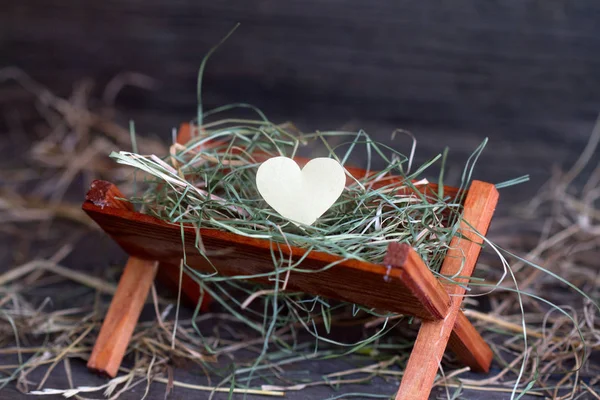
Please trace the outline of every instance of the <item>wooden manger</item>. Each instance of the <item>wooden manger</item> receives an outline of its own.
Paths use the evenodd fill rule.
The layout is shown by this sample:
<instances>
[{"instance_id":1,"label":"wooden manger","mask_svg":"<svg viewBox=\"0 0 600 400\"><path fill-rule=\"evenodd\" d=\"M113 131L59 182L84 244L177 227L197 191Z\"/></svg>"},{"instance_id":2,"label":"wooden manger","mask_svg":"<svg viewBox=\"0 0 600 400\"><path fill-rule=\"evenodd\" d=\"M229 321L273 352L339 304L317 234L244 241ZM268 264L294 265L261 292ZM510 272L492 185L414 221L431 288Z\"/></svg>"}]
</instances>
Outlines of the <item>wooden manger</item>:
<instances>
[{"instance_id":1,"label":"wooden manger","mask_svg":"<svg viewBox=\"0 0 600 400\"><path fill-rule=\"evenodd\" d=\"M331 254L312 251L299 266L314 273L290 273L288 289L354 303L420 318L422 322L397 395L396 399L427 399L447 345L462 362L476 372L488 372L493 352L459 308L466 289L453 283L445 285L436 278L416 252L408 244L390 244L383 265L347 259L326 270L320 269L341 259ZM130 255L88 363L89 368L112 377L116 375L151 285L159 269L162 279L178 282L180 260L185 252L188 266L200 271L211 272L214 268L199 254L195 245L197 233L192 226L185 227L185 243L182 244L181 227L135 211L130 203L119 199L123 197L112 183L95 180L82 207L90 217ZM474 231L485 236L498 200L498 193L493 184L473 180L464 200L460 234L453 238L439 273L448 276L460 274L461 278L454 280L467 284L474 270L482 246L482 239ZM250 238L214 229L200 229L204 247L215 255L209 258L223 276L253 275L272 271L271 244L268 240ZM189 278L183 281L182 292L195 301L199 294L198 285ZM305 249L282 246L283 253L296 261L305 254ZM189 127L183 125L178 142L185 143L189 137ZM356 177L364 177L364 170L349 168L349 172ZM422 190L437 190L437 185L429 185ZM456 189L445 187L445 193L456 193ZM257 283L269 284L267 279L255 279Z\"/></svg>"}]
</instances>

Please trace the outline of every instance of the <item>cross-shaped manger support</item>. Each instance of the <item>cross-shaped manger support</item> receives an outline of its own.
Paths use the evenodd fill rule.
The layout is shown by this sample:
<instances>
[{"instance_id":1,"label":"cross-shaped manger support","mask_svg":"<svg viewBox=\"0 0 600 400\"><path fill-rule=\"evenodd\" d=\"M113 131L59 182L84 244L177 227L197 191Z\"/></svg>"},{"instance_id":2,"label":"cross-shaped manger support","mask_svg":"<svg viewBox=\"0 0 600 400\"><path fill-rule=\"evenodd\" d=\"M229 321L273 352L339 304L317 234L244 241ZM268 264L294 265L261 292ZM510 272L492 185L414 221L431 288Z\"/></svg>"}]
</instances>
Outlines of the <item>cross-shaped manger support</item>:
<instances>
[{"instance_id":1,"label":"cross-shaped manger support","mask_svg":"<svg viewBox=\"0 0 600 400\"><path fill-rule=\"evenodd\" d=\"M448 344L461 362L476 372L488 372L492 357L492 351L460 309L468 279L473 273L482 245L481 235L487 233L498 199L498 192L492 184L474 180L465 197L459 235L453 238L440 271L443 276L461 275L456 281L465 285L450 284L444 285L433 274L420 257L409 245L396 243L390 245L383 265L351 260L339 262L339 256L311 251L301 263L301 269L316 271L312 273L291 272L287 289L359 304L370 307L420 318L422 322L397 395L396 399L427 399L430 392L443 355ZM181 227L135 211L112 183L95 180L82 207L90 217L130 255L117 289L109 308L88 363L88 368L115 377L157 271L161 280L179 284L179 266L185 252L187 265L202 272L212 272L213 268L196 249L196 230L191 226L185 226L183 243ZM200 229L203 245L214 254L209 260L223 276L249 276L273 271L270 241L245 237L213 229ZM184 274L181 291L195 301L199 296L199 286ZM296 261L305 255L305 249L282 246L281 251ZM256 278L253 282L269 284L268 278ZM362 170L348 169L355 176L361 176ZM456 189L445 187L445 193L456 193ZM422 190L437 190L436 185L430 185ZM336 262L332 268L322 268Z\"/></svg>"}]
</instances>

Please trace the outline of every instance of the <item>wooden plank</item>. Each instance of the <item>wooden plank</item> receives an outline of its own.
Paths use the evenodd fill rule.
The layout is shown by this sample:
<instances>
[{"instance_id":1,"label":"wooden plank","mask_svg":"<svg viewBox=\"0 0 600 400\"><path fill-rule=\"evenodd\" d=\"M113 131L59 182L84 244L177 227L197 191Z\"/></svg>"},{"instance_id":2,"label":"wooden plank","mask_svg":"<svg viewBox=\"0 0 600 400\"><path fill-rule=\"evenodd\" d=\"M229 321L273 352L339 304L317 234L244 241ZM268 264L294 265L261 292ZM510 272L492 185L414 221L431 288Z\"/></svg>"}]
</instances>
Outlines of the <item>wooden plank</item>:
<instances>
[{"instance_id":1,"label":"wooden plank","mask_svg":"<svg viewBox=\"0 0 600 400\"><path fill-rule=\"evenodd\" d=\"M404 284L411 289L420 302L427 307L433 309L446 310L450 303L450 299L445 290L437 278L433 275L420 256L411 248L407 244L391 243L388 247L388 251L384 259L383 265L387 268L396 268L410 272L402 275ZM391 309L384 307L382 308L388 311L392 311ZM378 293L377 287L373 292Z\"/></svg>"},{"instance_id":2,"label":"wooden plank","mask_svg":"<svg viewBox=\"0 0 600 400\"><path fill-rule=\"evenodd\" d=\"M291 272L288 289L311 293L398 313L412 315L426 320L443 318L447 312L449 303L446 299L446 294L442 286L409 246L393 246L388 258L389 265L380 265L354 260L342 261L341 257L314 251L306 256L304 249L241 236L214 229L201 229L202 242L208 253L212 263L222 275L237 277L269 273L273 271L271 249L278 245L284 257L296 261L305 256L300 268L313 273ZM89 201L84 203L83 208L127 253L141 258L157 260L165 264L178 265L182 257L184 247L188 265L203 272L214 272L213 267L196 248L196 230L190 226L183 226L184 239L182 244L182 234L180 226L171 224L148 215L110 207L101 207ZM253 279L257 283L272 284L267 277ZM97 184L101 189L107 186ZM333 264L329 269L322 269Z\"/></svg>"},{"instance_id":3,"label":"wooden plank","mask_svg":"<svg viewBox=\"0 0 600 400\"><path fill-rule=\"evenodd\" d=\"M108 207L121 210L134 211L133 205L129 202L121 200L125 197L116 186L106 181L96 180L92 182L89 190L86 195L85 202L90 203L101 208Z\"/></svg>"},{"instance_id":4,"label":"wooden plank","mask_svg":"<svg viewBox=\"0 0 600 400\"><path fill-rule=\"evenodd\" d=\"M154 278L158 263L134 257L129 257L122 276L103 323L91 355L87 364L88 368L111 377L115 377L125 353Z\"/></svg>"},{"instance_id":5,"label":"wooden plank","mask_svg":"<svg viewBox=\"0 0 600 400\"><path fill-rule=\"evenodd\" d=\"M437 372L451 333L454 327L465 290L458 285L446 286L452 301L450 312L443 320L433 321L423 321L401 383L396 399L408 400L427 399ZM441 274L452 275L459 273L463 276L471 276L480 252L482 240L473 232L472 228L484 236L490 224L498 199L498 193L493 184L478 181L474 181L465 200L464 209L460 232L464 237L455 236L451 241L450 248L441 269Z\"/></svg>"},{"instance_id":6,"label":"wooden plank","mask_svg":"<svg viewBox=\"0 0 600 400\"><path fill-rule=\"evenodd\" d=\"M148 0L141 8L137 0L84 3L78 0L3 0L0 16L0 34L5 65L16 65L59 93L69 93L75 81L88 77L103 82L119 71L139 71L161 82L152 92L128 87L118 96L118 110L135 120L143 131L167 132L174 121L185 120L193 112L198 68L204 54L239 20L243 24L210 61L204 77L205 109L241 100L261 107L271 119L291 118L311 127L336 127L351 117L358 127L378 125L370 129L382 141L395 126L423 133L419 146L424 155L437 150L451 137L461 143L481 137L467 132L491 131L490 136L518 149L534 145L525 141L538 132L537 145L563 160L569 160L563 148L573 146L575 157L588 139L586 134L566 136L568 122L577 133L579 124L592 124L600 104L599 86L600 74L594 73L600 64L599 23L600 3L593 0L562 2L538 1L499 2L464 0L459 2L393 1L379 2L375 8L360 0L345 1L342 8L337 1L284 1L266 0L258 7L253 1L182 1ZM521 157L513 157L505 164L489 161L480 167L492 172L501 165L505 172L521 173L525 163ZM541 168L541 151L527 165L534 172ZM128 80L126 74L118 80L144 86L144 80ZM468 153L463 146L453 146L452 152ZM497 160L505 160L505 151L499 151ZM430 129L442 131L433 138ZM89 50L85 57L72 56ZM583 75L587 84L577 84ZM519 163L520 169L505 165ZM82 21L94 21L82 28Z\"/></svg>"}]
</instances>

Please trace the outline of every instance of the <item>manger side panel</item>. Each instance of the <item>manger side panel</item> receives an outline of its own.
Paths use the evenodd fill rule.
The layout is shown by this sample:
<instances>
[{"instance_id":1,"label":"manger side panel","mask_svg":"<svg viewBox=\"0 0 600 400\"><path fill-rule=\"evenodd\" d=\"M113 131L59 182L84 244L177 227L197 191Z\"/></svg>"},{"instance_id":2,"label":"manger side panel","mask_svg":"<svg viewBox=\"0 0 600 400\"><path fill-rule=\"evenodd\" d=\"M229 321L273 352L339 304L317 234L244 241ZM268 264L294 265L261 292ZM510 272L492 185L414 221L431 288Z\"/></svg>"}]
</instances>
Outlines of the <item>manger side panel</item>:
<instances>
[{"instance_id":1,"label":"manger side panel","mask_svg":"<svg viewBox=\"0 0 600 400\"><path fill-rule=\"evenodd\" d=\"M350 260L322 271L318 271L337 258L314 252L303 261L300 268L315 271L307 273L292 273L289 279L288 289L292 291L300 291L364 305L365 306L398 313L412 315L424 319L442 318L446 311L431 309L436 305L431 303L424 304L421 296L417 297L414 293L415 288L405 284L406 277L402 268L392 268ZM129 254L142 258L160 261L165 264L178 265L183 255L183 249L180 227L157 222L151 217L135 213L108 208L102 209L88 204L83 207L93 219ZM203 243L211 261L222 275L243 277L258 274L268 274L274 270L270 250L243 243L233 243L229 241L203 234ZM214 272L213 268L196 248L196 234L193 229L185 228L185 251L188 265L204 272ZM254 279L258 283L270 284L268 277ZM299 255L296 250L293 259L298 259ZM257 240L247 240L255 244Z\"/></svg>"}]
</instances>

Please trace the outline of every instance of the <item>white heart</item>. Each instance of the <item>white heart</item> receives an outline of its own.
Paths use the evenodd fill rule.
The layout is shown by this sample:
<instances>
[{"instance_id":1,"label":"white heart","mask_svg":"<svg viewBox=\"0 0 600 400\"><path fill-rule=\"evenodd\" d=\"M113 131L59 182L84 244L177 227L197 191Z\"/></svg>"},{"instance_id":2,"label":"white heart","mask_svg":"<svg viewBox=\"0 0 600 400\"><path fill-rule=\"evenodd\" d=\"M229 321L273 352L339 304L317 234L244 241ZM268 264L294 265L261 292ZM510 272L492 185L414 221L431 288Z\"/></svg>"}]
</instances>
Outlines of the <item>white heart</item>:
<instances>
[{"instance_id":1,"label":"white heart","mask_svg":"<svg viewBox=\"0 0 600 400\"><path fill-rule=\"evenodd\" d=\"M295 223L310 225L333 205L344 190L346 179L344 169L336 160L329 158L316 158L309 161L302 170L293 159L286 157L273 157L262 163L257 172L256 181L258 190L267 203L281 215Z\"/></svg>"}]
</instances>

